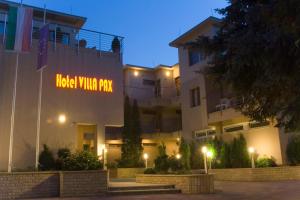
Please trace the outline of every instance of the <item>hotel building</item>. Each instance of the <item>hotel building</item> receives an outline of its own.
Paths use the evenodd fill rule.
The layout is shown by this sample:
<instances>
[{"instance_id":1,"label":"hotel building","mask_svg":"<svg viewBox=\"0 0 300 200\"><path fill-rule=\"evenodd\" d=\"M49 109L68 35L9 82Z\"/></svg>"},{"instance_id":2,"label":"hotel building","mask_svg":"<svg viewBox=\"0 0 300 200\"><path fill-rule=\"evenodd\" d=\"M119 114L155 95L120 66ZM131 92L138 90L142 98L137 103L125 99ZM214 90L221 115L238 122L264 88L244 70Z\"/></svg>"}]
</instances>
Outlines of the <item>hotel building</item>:
<instances>
[{"instance_id":1,"label":"hotel building","mask_svg":"<svg viewBox=\"0 0 300 200\"><path fill-rule=\"evenodd\" d=\"M177 64L173 66L160 65L153 68L133 65L125 65L123 70L124 82L124 96L128 96L131 101L137 100L140 111L140 119L142 131L142 143L144 150L149 156L148 166L153 166L153 162L157 155L158 147L162 142L166 144L168 154L172 155L178 152L177 142L181 135L181 119L180 96L180 82L179 65ZM108 162L113 162L121 157L121 147L122 141L120 132L114 134L110 133L106 135L106 141L108 148Z\"/></svg>"},{"instance_id":2,"label":"hotel building","mask_svg":"<svg viewBox=\"0 0 300 200\"><path fill-rule=\"evenodd\" d=\"M215 35L220 25L220 20L214 17L210 17L205 20L170 43L169 45L178 49L180 71L181 87L181 96L182 126L182 135L188 139L197 141L200 143L208 139L216 136L220 136L226 141L230 141L241 133L245 136L248 146L254 147L259 157L268 156L273 156L276 160L277 164L285 164L285 151L288 139L288 135L284 133L279 129L274 127L274 123L268 121L263 123L251 121L239 112L234 109L239 102L230 91L223 91L223 95L216 87L212 80L208 80L202 72L204 68L209 67L207 60L200 52L184 47L186 43L194 41L201 35L211 37Z\"/></svg>"},{"instance_id":3,"label":"hotel building","mask_svg":"<svg viewBox=\"0 0 300 200\"><path fill-rule=\"evenodd\" d=\"M40 132L40 138L39 142L41 151L43 144L47 144L55 153L58 148L68 147L72 150L87 149L101 155L105 144L105 134L112 130L118 130L123 124L123 86L122 37L90 30L83 29L86 18L53 11L46 10L46 23L50 24L48 51L48 66L43 69ZM13 134L12 165L13 170L24 169L34 166L35 162L36 139L37 135L38 103L40 79L40 71L37 71L37 63L39 30L43 24L43 18L44 10L32 6L34 22L33 21L32 47L30 53L21 53L19 57L18 80L16 90L15 122ZM7 25L7 14L9 6L19 6L15 3L0 0L0 171L7 171L8 161L11 123L13 91L17 53L5 51L5 33ZM111 42L117 39L120 44L120 48L115 49Z\"/></svg>"}]
</instances>

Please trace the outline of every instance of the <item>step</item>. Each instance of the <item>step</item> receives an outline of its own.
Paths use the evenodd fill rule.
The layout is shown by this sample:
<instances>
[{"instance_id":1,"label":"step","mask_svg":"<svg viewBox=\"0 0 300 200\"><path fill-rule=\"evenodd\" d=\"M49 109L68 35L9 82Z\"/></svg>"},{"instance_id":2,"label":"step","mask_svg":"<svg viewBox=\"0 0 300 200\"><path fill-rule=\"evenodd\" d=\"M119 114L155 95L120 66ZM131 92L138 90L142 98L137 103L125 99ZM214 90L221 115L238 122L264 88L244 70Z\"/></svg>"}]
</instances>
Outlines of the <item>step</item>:
<instances>
[{"instance_id":1,"label":"step","mask_svg":"<svg viewBox=\"0 0 300 200\"><path fill-rule=\"evenodd\" d=\"M109 191L119 191L136 190L147 190L164 189L173 189L176 187L173 185L144 185L140 186L138 185L136 186L122 186L118 187L118 186L109 187Z\"/></svg>"},{"instance_id":2,"label":"step","mask_svg":"<svg viewBox=\"0 0 300 200\"><path fill-rule=\"evenodd\" d=\"M112 196L127 195L141 195L158 194L174 194L181 193L181 190L173 188L168 188L170 189L147 189L131 190L132 189L128 190L110 191L107 192L107 194Z\"/></svg>"}]
</instances>

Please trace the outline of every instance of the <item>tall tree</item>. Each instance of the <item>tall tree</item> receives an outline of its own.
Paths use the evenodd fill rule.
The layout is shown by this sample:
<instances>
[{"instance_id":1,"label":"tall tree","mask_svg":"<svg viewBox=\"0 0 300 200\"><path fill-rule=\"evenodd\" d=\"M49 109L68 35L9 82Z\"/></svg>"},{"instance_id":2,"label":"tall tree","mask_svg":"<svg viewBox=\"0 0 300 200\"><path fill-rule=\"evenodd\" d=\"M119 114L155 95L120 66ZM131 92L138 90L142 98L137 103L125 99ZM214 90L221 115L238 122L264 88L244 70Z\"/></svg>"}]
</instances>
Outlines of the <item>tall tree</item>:
<instances>
[{"instance_id":1,"label":"tall tree","mask_svg":"<svg viewBox=\"0 0 300 200\"><path fill-rule=\"evenodd\" d=\"M133 106L130 104L130 100L128 96L125 97L124 106L124 125L122 135L122 144L121 151L122 151L121 155L121 159L119 162L119 166L122 167L139 167L141 164L141 156L143 149L141 144L142 140L141 139L141 132L139 110L136 100L134 100Z\"/></svg>"},{"instance_id":2,"label":"tall tree","mask_svg":"<svg viewBox=\"0 0 300 200\"><path fill-rule=\"evenodd\" d=\"M199 37L196 42L188 44L189 48L195 48L202 51L210 58L212 66L207 71L209 76L213 77L215 81L233 91L236 96L241 98L244 102L237 108L244 114L255 120L262 121L271 118L277 119L277 125L291 129L300 128L300 37L300 0L231 0L226 8L218 10L224 17L220 23L220 28L215 37L211 38L205 37Z\"/></svg>"}]
</instances>

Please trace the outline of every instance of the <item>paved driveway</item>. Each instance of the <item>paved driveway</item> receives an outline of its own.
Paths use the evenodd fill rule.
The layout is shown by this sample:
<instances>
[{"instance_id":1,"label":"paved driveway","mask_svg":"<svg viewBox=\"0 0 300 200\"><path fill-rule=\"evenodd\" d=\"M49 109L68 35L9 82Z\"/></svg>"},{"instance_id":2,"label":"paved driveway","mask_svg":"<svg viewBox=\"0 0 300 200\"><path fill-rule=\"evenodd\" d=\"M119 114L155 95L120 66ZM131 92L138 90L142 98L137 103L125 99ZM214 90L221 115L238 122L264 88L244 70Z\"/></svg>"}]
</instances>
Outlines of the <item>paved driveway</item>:
<instances>
[{"instance_id":1,"label":"paved driveway","mask_svg":"<svg viewBox=\"0 0 300 200\"><path fill-rule=\"evenodd\" d=\"M300 200L300 181L286 181L282 182L216 182L215 185L216 190L216 194L206 195L186 195L182 194L168 195L156 195L122 196L109 197L89 198L72 198L74 199L66 198L64 199L68 200L77 200L81 199L90 200L150 200Z\"/></svg>"}]
</instances>

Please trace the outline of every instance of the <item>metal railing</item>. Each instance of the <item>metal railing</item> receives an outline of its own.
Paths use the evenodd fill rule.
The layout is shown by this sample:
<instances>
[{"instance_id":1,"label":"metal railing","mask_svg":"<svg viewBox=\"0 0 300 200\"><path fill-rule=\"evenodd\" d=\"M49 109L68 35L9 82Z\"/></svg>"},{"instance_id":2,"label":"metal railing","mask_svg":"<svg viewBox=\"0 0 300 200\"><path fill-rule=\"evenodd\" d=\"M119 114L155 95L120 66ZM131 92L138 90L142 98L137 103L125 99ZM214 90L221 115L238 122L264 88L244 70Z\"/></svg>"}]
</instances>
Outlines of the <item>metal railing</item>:
<instances>
[{"instance_id":1,"label":"metal railing","mask_svg":"<svg viewBox=\"0 0 300 200\"><path fill-rule=\"evenodd\" d=\"M50 30L49 37L49 41L53 43L55 50L58 44L70 46L78 51L82 48L89 49L93 49L102 52L111 52L123 54L124 37L96 31L80 28L80 29L75 27L59 24L55 24L49 23ZM5 33L7 29L7 14L0 11L0 37L4 45L6 35ZM33 23L32 38L38 40L39 38L39 29L43 26L43 22L39 20L34 19Z\"/></svg>"}]
</instances>

